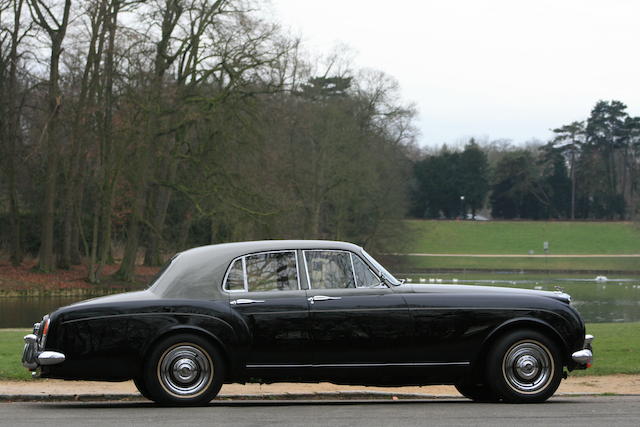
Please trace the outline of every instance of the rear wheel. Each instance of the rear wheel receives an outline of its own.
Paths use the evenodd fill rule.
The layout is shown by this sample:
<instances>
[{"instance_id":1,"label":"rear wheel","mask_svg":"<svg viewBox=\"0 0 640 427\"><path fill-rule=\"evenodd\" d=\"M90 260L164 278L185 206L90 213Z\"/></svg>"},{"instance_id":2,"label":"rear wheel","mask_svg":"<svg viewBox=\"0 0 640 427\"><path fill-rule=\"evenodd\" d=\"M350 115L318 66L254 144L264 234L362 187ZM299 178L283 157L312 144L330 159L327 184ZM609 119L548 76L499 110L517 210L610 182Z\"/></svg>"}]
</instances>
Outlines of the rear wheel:
<instances>
[{"instance_id":1,"label":"rear wheel","mask_svg":"<svg viewBox=\"0 0 640 427\"><path fill-rule=\"evenodd\" d=\"M204 405L211 401L218 393L223 383L225 372L224 361L219 351L207 340L196 335L186 334L181 334L168 337L157 344L151 352L144 369L144 383L150 399L160 404L173 405Z\"/></svg>"},{"instance_id":2,"label":"rear wheel","mask_svg":"<svg viewBox=\"0 0 640 427\"><path fill-rule=\"evenodd\" d=\"M499 339L489 353L487 360L487 383L498 397L507 402L520 403L532 403L545 401L555 393L562 379L562 365L559 348L554 342L546 336L534 330L519 330L508 333Z\"/></svg>"}]
</instances>

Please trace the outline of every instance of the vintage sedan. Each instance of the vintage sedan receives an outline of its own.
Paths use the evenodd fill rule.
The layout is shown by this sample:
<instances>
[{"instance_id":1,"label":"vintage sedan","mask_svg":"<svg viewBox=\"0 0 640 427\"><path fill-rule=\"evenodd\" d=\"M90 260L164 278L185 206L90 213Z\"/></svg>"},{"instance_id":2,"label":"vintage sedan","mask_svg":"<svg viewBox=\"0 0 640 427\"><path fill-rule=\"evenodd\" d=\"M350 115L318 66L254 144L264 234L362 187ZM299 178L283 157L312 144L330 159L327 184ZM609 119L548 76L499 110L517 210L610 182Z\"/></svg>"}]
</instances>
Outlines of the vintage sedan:
<instances>
[{"instance_id":1,"label":"vintage sedan","mask_svg":"<svg viewBox=\"0 0 640 427\"><path fill-rule=\"evenodd\" d=\"M361 247L344 242L287 240L220 244L191 249L174 256L146 290L98 298L63 307L44 317L25 338L22 362L35 376L76 380L133 381L143 396L165 405L200 405L211 401L224 383L265 382L331 382L339 384L396 385L454 384L464 396L480 401L541 402L553 395L567 371L589 367L592 359L591 336L585 336L585 324L564 293L476 286L404 284L396 279Z\"/></svg>"}]
</instances>

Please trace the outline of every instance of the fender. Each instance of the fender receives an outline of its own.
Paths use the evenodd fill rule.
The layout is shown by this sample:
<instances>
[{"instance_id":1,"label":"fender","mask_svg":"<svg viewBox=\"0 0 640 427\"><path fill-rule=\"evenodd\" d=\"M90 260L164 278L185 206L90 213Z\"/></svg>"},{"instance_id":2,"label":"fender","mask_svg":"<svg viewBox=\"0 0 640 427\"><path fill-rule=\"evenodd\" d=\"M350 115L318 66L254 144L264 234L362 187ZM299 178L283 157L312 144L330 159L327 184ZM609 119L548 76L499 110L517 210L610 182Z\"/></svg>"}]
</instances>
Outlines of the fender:
<instances>
[{"instance_id":1,"label":"fender","mask_svg":"<svg viewBox=\"0 0 640 427\"><path fill-rule=\"evenodd\" d=\"M207 321L187 324L174 324L168 325L160 329L157 334L144 344L140 350L140 358L144 361L144 356L155 344L169 335L177 333L194 333L210 339L220 349L227 359L228 365L232 370L235 368L235 359L229 356L235 353L237 345L237 336L232 327L225 321L216 317L210 316L206 316ZM209 323L209 327L205 328L198 323Z\"/></svg>"}]
</instances>

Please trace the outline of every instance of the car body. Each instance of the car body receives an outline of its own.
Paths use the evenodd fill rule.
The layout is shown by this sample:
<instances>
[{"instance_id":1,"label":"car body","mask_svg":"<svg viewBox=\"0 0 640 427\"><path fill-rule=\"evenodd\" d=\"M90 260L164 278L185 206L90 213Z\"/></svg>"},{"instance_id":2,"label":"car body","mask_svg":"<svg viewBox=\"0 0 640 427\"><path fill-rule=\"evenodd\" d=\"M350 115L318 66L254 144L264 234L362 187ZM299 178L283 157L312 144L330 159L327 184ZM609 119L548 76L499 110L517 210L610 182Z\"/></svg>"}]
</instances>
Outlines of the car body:
<instances>
[{"instance_id":1,"label":"car body","mask_svg":"<svg viewBox=\"0 0 640 427\"><path fill-rule=\"evenodd\" d=\"M455 384L464 395L476 400L531 402L544 401L556 391L565 369L584 369L591 363L591 337L585 338L585 324L565 293L502 288L453 285L410 285L399 282L358 245L341 242L298 240L276 240L220 244L191 249L174 256L146 290L97 298L58 309L35 324L34 333L26 336L22 363L37 376L78 380L133 381L144 396L163 404L203 404L214 398L223 383L295 381L302 382L328 381L340 384L401 385Z\"/></svg>"}]
</instances>

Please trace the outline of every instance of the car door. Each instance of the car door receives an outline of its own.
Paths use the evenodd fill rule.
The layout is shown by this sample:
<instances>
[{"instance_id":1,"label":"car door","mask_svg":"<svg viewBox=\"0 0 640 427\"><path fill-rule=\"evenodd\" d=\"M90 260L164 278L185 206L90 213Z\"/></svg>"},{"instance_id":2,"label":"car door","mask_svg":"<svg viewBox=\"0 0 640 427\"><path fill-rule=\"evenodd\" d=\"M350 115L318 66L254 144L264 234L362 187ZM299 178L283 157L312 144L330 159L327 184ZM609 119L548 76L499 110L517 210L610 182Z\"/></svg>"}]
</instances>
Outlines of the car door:
<instances>
[{"instance_id":1,"label":"car door","mask_svg":"<svg viewBox=\"0 0 640 427\"><path fill-rule=\"evenodd\" d=\"M306 276L310 288L307 293L310 304L311 331L314 353L314 364L318 367L352 368L390 365L410 361L413 356L406 351L411 345L412 320L403 297L381 282L379 278L359 256L347 251L325 250L304 250L304 255Z\"/></svg>"},{"instance_id":2,"label":"car door","mask_svg":"<svg viewBox=\"0 0 640 427\"><path fill-rule=\"evenodd\" d=\"M305 291L300 288L298 261L296 250L266 252L246 255L235 260L227 273L223 287L229 294L230 311L240 317L250 337L245 358L248 369L266 369L280 365L308 365L312 362L309 347L311 341L308 329L309 305Z\"/></svg>"}]
</instances>

